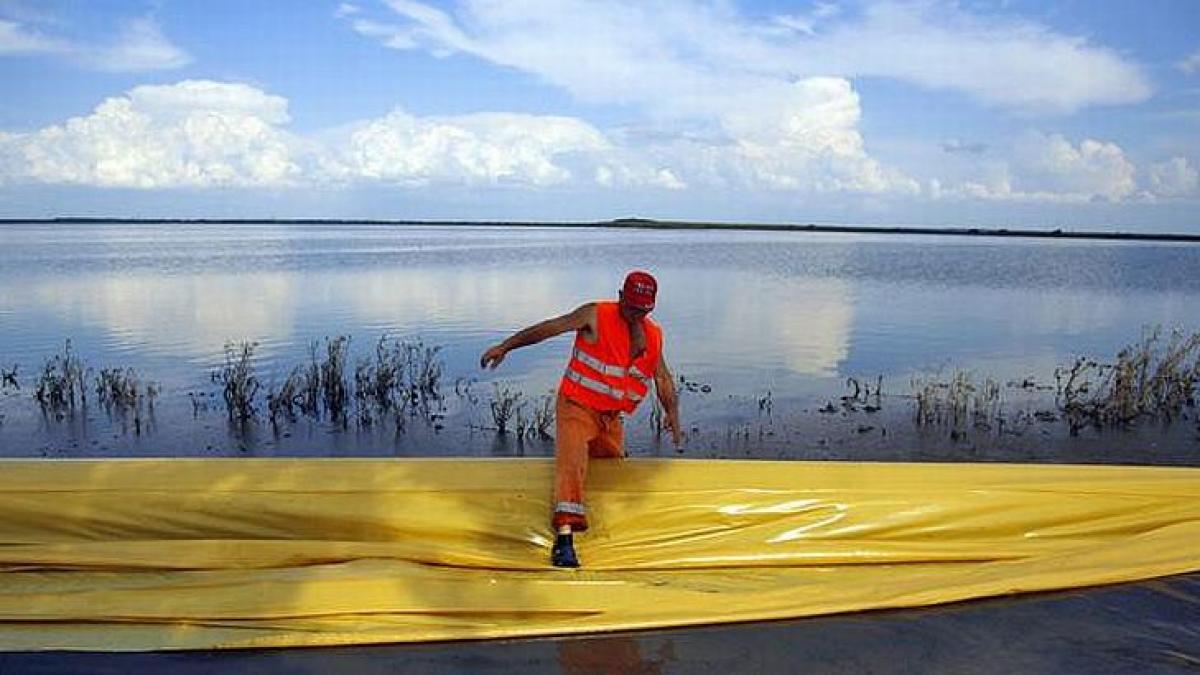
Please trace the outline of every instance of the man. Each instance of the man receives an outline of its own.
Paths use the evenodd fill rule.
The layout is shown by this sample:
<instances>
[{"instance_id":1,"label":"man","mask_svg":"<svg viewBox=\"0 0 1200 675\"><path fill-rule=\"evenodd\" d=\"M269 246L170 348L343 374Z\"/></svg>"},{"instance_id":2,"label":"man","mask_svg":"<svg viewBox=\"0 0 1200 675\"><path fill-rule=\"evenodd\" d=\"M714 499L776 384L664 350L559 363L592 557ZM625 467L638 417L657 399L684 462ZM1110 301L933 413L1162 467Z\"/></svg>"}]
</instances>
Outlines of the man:
<instances>
[{"instance_id":1,"label":"man","mask_svg":"<svg viewBox=\"0 0 1200 675\"><path fill-rule=\"evenodd\" d=\"M663 339L661 327L647 316L654 308L658 283L648 272L636 271L627 274L617 302L601 301L586 303L569 313L531 325L485 351L481 358L481 367L495 369L511 350L535 344L568 331L575 331L574 349L559 387L556 410L556 456L555 507L552 524L557 534L550 561L557 567L579 567L579 562L573 544L573 533L588 529L584 499L584 488L588 458L621 458L624 454L622 415L631 414L647 395L651 379L666 415L665 426L670 430L674 444L679 447L682 438L677 398L672 375L662 355Z\"/></svg>"}]
</instances>

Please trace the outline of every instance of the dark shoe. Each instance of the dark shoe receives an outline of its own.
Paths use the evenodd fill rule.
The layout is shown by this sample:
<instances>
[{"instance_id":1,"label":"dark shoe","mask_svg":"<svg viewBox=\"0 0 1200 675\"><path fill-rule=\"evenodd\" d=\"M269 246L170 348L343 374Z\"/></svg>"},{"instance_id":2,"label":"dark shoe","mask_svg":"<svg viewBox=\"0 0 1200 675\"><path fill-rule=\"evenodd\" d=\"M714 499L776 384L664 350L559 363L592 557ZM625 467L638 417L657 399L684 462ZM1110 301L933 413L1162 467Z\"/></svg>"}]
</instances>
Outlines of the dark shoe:
<instances>
[{"instance_id":1,"label":"dark shoe","mask_svg":"<svg viewBox=\"0 0 1200 675\"><path fill-rule=\"evenodd\" d=\"M552 551L551 560L553 566L565 568L578 568L580 564L573 546L573 534L558 534L555 541Z\"/></svg>"}]
</instances>

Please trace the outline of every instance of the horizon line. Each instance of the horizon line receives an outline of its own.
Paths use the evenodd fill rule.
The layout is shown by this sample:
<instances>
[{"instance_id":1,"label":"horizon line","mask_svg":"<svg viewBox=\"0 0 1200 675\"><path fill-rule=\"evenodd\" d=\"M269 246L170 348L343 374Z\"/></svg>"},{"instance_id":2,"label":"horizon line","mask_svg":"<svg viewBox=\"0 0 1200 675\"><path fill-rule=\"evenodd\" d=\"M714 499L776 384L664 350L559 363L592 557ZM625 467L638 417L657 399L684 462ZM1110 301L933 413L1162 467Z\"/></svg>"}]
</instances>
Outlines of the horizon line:
<instances>
[{"instance_id":1,"label":"horizon line","mask_svg":"<svg viewBox=\"0 0 1200 675\"><path fill-rule=\"evenodd\" d=\"M754 231L961 236L1156 241L1200 243L1200 234L1069 230L1059 227L1052 230L986 227L951 227L806 224L667 220L634 217L595 221L516 221L341 218L141 218L69 216L48 218L0 218L0 225L31 224L175 224L250 225L259 224L424 226L529 227L566 227L640 229Z\"/></svg>"}]
</instances>

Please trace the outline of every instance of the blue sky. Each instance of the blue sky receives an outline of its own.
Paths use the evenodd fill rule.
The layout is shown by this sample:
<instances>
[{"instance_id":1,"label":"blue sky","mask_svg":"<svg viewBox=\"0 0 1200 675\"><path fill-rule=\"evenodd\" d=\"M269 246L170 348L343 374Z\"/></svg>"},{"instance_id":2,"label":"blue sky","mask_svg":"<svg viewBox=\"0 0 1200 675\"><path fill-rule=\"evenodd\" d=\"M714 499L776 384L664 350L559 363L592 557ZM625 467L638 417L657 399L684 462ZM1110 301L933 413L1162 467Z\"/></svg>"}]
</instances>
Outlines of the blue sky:
<instances>
[{"instance_id":1,"label":"blue sky","mask_svg":"<svg viewBox=\"0 0 1200 675\"><path fill-rule=\"evenodd\" d=\"M1200 4L1190 0L1081 2L902 0L847 2L607 2L510 0L306 2L33 2L0 0L0 217L103 215L143 217L299 217L584 220L631 216L723 221L872 223L1200 232Z\"/></svg>"}]
</instances>

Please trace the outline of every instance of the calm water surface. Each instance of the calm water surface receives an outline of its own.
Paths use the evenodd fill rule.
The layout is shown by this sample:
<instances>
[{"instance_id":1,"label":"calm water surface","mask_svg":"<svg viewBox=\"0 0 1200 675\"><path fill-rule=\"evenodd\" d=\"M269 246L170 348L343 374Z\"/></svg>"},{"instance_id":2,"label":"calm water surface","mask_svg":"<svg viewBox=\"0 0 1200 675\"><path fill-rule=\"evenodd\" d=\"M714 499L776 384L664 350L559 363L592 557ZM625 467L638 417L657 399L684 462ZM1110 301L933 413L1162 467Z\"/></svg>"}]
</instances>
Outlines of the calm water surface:
<instances>
[{"instance_id":1,"label":"calm water surface","mask_svg":"<svg viewBox=\"0 0 1200 675\"><path fill-rule=\"evenodd\" d=\"M472 227L132 225L30 225L0 226L0 366L17 366L23 389L0 394L0 453L17 456L132 454L548 454L546 442L518 443L489 431L487 403L494 381L534 399L553 388L564 366L569 337L516 352L493 374L478 371L478 353L517 329L592 299L612 297L626 269L652 269L660 279L658 319L667 334L666 356L675 371L703 388L683 394L690 449L706 456L854 456L853 448L915 447L924 442L910 428L912 379L962 369L1003 381L1028 377L1051 383L1053 370L1079 353L1109 357L1151 325L1200 330L1200 245L841 234ZM451 394L442 430L412 428L406 435L299 422L278 435L260 428L248 437L231 434L221 408L196 412L191 400L217 391L208 374L223 362L223 346L230 341L257 341L256 367L265 389L306 359L311 341L350 334L354 357L366 354L383 335L443 346L447 391L459 378L473 378L474 402ZM36 373L67 337L90 368L131 367L162 387L152 427L138 435L97 409L66 422L44 419L31 399ZM890 397L882 418L817 414L817 406L846 392L846 379L880 377ZM653 440L645 410L630 424L633 453L671 452ZM1052 430L1004 446L1056 443L1076 443ZM1170 453L1194 452L1192 436L1174 434ZM867 458L911 458L875 450ZM758 402L769 394L768 418Z\"/></svg>"}]
</instances>

